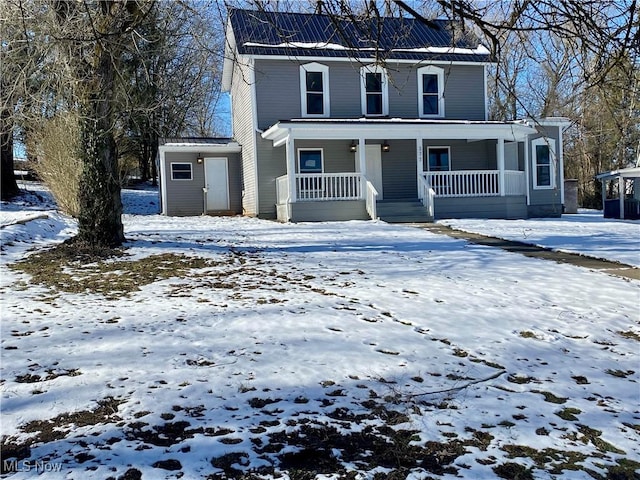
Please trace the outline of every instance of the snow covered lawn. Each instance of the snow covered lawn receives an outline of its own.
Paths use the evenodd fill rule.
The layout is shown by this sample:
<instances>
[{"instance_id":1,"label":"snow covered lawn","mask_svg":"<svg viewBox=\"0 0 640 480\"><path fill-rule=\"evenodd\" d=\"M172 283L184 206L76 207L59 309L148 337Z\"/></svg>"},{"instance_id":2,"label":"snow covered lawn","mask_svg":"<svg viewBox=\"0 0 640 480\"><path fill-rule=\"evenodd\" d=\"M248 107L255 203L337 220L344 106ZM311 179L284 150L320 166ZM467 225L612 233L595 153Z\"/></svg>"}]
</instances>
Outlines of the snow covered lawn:
<instances>
[{"instance_id":1,"label":"snow covered lawn","mask_svg":"<svg viewBox=\"0 0 640 480\"><path fill-rule=\"evenodd\" d=\"M51 273L51 285L37 284L14 264L34 248L36 253L74 234L74 222L50 209L47 217L2 228L1 282L2 318L1 369L3 469L13 479L33 478L34 472L47 471L46 479L102 479L238 478L242 472L253 472L248 478L457 478L564 478L569 479L632 478L640 472L640 367L637 354L640 343L640 283L459 241L416 228L373 222L356 222L286 225L250 218L172 218L143 214L156 208L153 193L125 191L126 223L127 255L94 265L70 265ZM21 212L34 206L3 205L3 210Z\"/></svg>"},{"instance_id":2,"label":"snow covered lawn","mask_svg":"<svg viewBox=\"0 0 640 480\"><path fill-rule=\"evenodd\" d=\"M445 220L438 222L457 229L469 232L532 244L560 251L582 254L587 256L615 261L638 267L640 267L640 221L608 219L604 219L601 211L583 209L578 214L564 215L559 219L495 220L461 219Z\"/></svg>"}]
</instances>

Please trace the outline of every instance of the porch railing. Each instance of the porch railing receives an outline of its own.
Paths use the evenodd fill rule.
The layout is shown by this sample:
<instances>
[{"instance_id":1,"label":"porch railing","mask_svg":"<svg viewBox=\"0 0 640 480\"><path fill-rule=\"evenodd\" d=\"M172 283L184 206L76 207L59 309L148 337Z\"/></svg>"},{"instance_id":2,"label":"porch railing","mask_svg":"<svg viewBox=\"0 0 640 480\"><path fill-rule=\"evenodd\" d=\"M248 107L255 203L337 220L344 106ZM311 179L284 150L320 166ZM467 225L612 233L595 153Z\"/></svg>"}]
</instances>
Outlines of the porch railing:
<instances>
[{"instance_id":1,"label":"porch railing","mask_svg":"<svg viewBox=\"0 0 640 480\"><path fill-rule=\"evenodd\" d=\"M358 200L363 198L362 175L359 173L327 173L323 174L295 174L296 198L290 201L317 201L340 200Z\"/></svg>"},{"instance_id":2,"label":"porch railing","mask_svg":"<svg viewBox=\"0 0 640 480\"><path fill-rule=\"evenodd\" d=\"M514 195L526 195L526 180L525 173L520 171L514 171L508 170L504 172L505 178L505 195L509 196Z\"/></svg>"},{"instance_id":3,"label":"porch railing","mask_svg":"<svg viewBox=\"0 0 640 480\"><path fill-rule=\"evenodd\" d=\"M476 171L425 172L424 177L427 183L434 191L436 196L441 197L479 197L500 196L500 172L496 170L478 170ZM504 171L504 195L525 195L526 191L525 176L524 172L516 171Z\"/></svg>"},{"instance_id":4,"label":"porch railing","mask_svg":"<svg viewBox=\"0 0 640 480\"><path fill-rule=\"evenodd\" d=\"M378 192L370 181L366 181L366 209L369 216L372 220L377 220L377 202Z\"/></svg>"},{"instance_id":5,"label":"porch railing","mask_svg":"<svg viewBox=\"0 0 640 480\"><path fill-rule=\"evenodd\" d=\"M434 218L434 202L435 192L428 183L424 177L418 177L418 194L423 206L427 209L428 215L433 221Z\"/></svg>"}]
</instances>

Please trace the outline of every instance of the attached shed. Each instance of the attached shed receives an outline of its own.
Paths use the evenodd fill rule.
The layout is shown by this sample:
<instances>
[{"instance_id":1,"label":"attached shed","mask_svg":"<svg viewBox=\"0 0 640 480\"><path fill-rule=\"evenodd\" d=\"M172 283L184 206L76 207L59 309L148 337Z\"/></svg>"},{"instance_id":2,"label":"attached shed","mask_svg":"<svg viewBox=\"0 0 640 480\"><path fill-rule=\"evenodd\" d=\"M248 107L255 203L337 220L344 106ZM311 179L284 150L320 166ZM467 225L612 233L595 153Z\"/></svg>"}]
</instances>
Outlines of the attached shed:
<instances>
[{"instance_id":1,"label":"attached shed","mask_svg":"<svg viewBox=\"0 0 640 480\"><path fill-rule=\"evenodd\" d=\"M602 194L604 214L604 218L636 219L640 219L640 167L632 167L605 172L596 176L602 183Z\"/></svg>"},{"instance_id":2,"label":"attached shed","mask_svg":"<svg viewBox=\"0 0 640 480\"><path fill-rule=\"evenodd\" d=\"M158 156L162 214L170 216L211 215L225 215L242 214L242 189L240 145L228 138L182 138L166 138L159 141Z\"/></svg>"}]
</instances>

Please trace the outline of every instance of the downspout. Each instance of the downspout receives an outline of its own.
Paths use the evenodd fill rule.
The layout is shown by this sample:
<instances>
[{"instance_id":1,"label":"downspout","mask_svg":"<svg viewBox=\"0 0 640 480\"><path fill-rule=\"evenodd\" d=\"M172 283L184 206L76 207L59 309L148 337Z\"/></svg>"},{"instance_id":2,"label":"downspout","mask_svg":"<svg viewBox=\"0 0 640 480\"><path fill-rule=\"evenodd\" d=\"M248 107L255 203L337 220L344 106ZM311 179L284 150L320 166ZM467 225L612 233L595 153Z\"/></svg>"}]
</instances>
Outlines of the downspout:
<instances>
[{"instance_id":1,"label":"downspout","mask_svg":"<svg viewBox=\"0 0 640 480\"><path fill-rule=\"evenodd\" d=\"M530 174L529 155L530 137L528 134L524 143L523 153L524 155L525 176L526 188L526 202L527 206L530 206L530 191L531 187L530 182Z\"/></svg>"},{"instance_id":2,"label":"downspout","mask_svg":"<svg viewBox=\"0 0 640 480\"><path fill-rule=\"evenodd\" d=\"M293 135L290 128L289 130L286 139L285 147L286 163L288 187L289 191L288 205L295 203L297 199L296 192L295 153L295 148Z\"/></svg>"},{"instance_id":3,"label":"downspout","mask_svg":"<svg viewBox=\"0 0 640 480\"><path fill-rule=\"evenodd\" d=\"M166 170L165 151L164 147L159 147L159 155L160 169L159 167L160 175L160 193L161 211L164 216L168 215L167 210L167 191Z\"/></svg>"},{"instance_id":4,"label":"downspout","mask_svg":"<svg viewBox=\"0 0 640 480\"><path fill-rule=\"evenodd\" d=\"M562 209L564 214L565 197L564 178L564 159L563 136L564 129L563 125L559 125L559 152L558 156L560 175L561 200Z\"/></svg>"}]
</instances>

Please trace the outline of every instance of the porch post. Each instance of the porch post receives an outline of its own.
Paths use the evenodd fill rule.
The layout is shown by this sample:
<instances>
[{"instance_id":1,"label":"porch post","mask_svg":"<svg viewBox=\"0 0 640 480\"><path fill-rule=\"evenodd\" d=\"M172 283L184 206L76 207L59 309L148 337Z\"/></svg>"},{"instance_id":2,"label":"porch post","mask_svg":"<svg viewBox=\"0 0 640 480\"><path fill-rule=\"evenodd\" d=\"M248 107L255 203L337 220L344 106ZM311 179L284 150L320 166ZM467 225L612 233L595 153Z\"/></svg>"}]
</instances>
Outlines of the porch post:
<instances>
[{"instance_id":1,"label":"porch post","mask_svg":"<svg viewBox=\"0 0 640 480\"><path fill-rule=\"evenodd\" d=\"M289 203L295 203L297 198L296 189L296 180L295 176L296 172L295 165L295 156L294 139L290 130L286 140L285 148L286 154L286 161L287 177L289 189Z\"/></svg>"},{"instance_id":2,"label":"porch post","mask_svg":"<svg viewBox=\"0 0 640 480\"><path fill-rule=\"evenodd\" d=\"M360 137L358 140L358 162L360 174L362 175L363 179L366 178L366 151L365 138Z\"/></svg>"},{"instance_id":3,"label":"porch post","mask_svg":"<svg viewBox=\"0 0 640 480\"><path fill-rule=\"evenodd\" d=\"M498 138L497 141L496 151L497 157L497 164L499 172L499 188L500 196L505 196L505 171L504 142L504 138Z\"/></svg>"},{"instance_id":4,"label":"porch post","mask_svg":"<svg viewBox=\"0 0 640 480\"><path fill-rule=\"evenodd\" d=\"M618 179L619 200L620 214L620 219L625 219L624 205L625 193L624 189L625 185L625 180L621 173Z\"/></svg>"}]
</instances>

